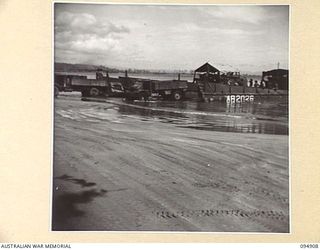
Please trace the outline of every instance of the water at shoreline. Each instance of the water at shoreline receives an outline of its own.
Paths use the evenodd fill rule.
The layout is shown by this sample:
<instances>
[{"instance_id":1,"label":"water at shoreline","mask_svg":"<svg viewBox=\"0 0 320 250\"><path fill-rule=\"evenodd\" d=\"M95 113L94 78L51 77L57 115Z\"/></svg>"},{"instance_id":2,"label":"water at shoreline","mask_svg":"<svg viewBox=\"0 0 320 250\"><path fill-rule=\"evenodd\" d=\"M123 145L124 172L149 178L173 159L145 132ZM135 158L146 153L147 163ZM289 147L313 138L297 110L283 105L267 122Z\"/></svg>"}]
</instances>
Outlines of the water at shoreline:
<instances>
[{"instance_id":1,"label":"water at shoreline","mask_svg":"<svg viewBox=\"0 0 320 250\"><path fill-rule=\"evenodd\" d=\"M143 127L144 123L157 122L171 124L177 127L201 130L211 131L245 133L262 134L288 135L289 131L288 118L288 97L280 96L275 97L256 97L252 103L228 104L224 101L205 102L189 101L176 102L172 101L152 101L148 102L140 101L127 102L119 98L111 98L105 99L106 103L96 102L92 101L90 105L86 102L81 102L84 106L81 110L81 115L87 116L91 119L95 119L100 121L106 119L110 121L114 120L123 123L131 123L133 118L136 122L140 122ZM68 99L80 98L80 93L68 93L60 97ZM91 107L86 109L87 105Z\"/></svg>"},{"instance_id":2,"label":"water at shoreline","mask_svg":"<svg viewBox=\"0 0 320 250\"><path fill-rule=\"evenodd\" d=\"M181 102L160 101L158 102L135 102L130 105L120 105L118 111L122 114L138 115L144 118L152 117L162 122L173 124L180 127L203 130L226 132L251 133L268 134L288 135L288 99L283 97L281 98L277 97L275 98L258 98L252 103L233 104L228 104L224 102L213 102L209 103L189 101Z\"/></svg>"}]
</instances>

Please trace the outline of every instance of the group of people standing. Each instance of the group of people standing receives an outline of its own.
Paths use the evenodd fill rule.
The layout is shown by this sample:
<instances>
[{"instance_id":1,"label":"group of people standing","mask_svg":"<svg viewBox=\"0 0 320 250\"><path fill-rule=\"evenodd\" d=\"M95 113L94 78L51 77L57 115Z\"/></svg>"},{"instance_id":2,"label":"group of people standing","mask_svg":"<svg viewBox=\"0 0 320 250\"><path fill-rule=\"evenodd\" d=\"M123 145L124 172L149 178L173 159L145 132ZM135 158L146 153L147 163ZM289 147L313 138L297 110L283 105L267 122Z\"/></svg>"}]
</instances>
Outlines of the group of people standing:
<instances>
[{"instance_id":1,"label":"group of people standing","mask_svg":"<svg viewBox=\"0 0 320 250\"><path fill-rule=\"evenodd\" d=\"M248 86L251 87L263 88L274 89L278 89L279 87L277 82L273 81L266 80L262 79L261 81L250 79L248 82Z\"/></svg>"},{"instance_id":2,"label":"group of people standing","mask_svg":"<svg viewBox=\"0 0 320 250\"><path fill-rule=\"evenodd\" d=\"M267 87L267 83L263 80L259 81L258 80L254 80L251 78L248 82L248 86L251 87L265 88Z\"/></svg>"}]
</instances>

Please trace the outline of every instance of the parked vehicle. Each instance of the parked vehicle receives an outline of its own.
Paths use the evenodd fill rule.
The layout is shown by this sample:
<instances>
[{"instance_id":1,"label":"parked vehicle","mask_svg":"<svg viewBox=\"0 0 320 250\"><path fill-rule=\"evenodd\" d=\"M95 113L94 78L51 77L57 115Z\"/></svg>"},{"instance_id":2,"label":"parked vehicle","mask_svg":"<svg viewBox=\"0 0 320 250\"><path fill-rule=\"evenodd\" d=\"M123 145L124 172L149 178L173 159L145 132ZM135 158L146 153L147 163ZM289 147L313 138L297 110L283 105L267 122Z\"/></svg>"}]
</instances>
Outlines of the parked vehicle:
<instances>
[{"instance_id":1,"label":"parked vehicle","mask_svg":"<svg viewBox=\"0 0 320 250\"><path fill-rule=\"evenodd\" d=\"M68 75L61 73L55 73L54 76L54 96L58 96L59 94L59 92L69 92L73 91L72 87L72 83L71 85L73 79L84 79L88 78L86 76L76 75Z\"/></svg>"},{"instance_id":2,"label":"parked vehicle","mask_svg":"<svg viewBox=\"0 0 320 250\"><path fill-rule=\"evenodd\" d=\"M127 90L126 88L125 95L126 99L142 99L146 100L150 98L156 98L171 99L177 101L179 101L183 99L186 92L188 88L187 81L178 80L164 81L155 80L139 79L134 79L130 78L133 83Z\"/></svg>"},{"instance_id":3,"label":"parked vehicle","mask_svg":"<svg viewBox=\"0 0 320 250\"><path fill-rule=\"evenodd\" d=\"M95 79L88 79L87 76L73 75L69 75L55 74L55 96L57 96L60 91L77 91L81 92L83 97L87 97L92 96L90 97L105 96L123 96L124 92L124 89L119 79L117 78L113 78L109 77L107 73L101 70L97 70Z\"/></svg>"},{"instance_id":4,"label":"parked vehicle","mask_svg":"<svg viewBox=\"0 0 320 250\"><path fill-rule=\"evenodd\" d=\"M74 78L71 83L72 90L81 92L83 97L87 97L92 96L90 97L107 96L122 96L124 92L124 90L119 80L115 78L111 78L108 77L101 79L90 79Z\"/></svg>"}]
</instances>

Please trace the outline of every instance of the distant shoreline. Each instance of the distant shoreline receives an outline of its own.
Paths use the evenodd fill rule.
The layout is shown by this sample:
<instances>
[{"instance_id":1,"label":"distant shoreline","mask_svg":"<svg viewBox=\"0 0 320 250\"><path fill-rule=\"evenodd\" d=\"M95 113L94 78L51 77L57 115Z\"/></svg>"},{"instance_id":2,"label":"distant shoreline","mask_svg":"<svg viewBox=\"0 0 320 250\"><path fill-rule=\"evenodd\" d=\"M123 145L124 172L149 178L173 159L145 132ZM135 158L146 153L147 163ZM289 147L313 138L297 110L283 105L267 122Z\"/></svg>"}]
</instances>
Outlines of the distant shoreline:
<instances>
[{"instance_id":1,"label":"distant shoreline","mask_svg":"<svg viewBox=\"0 0 320 250\"><path fill-rule=\"evenodd\" d=\"M128 74L157 74L159 74L157 75L166 74L171 74L192 75L194 74L194 70L187 70L183 69L179 70L177 69L171 70L161 69L163 70L149 69L151 70L143 69L134 69L130 68L126 69L122 69L110 67L86 64L73 64L67 63L55 62L54 65L54 71L59 73L64 72L76 73L89 72L93 73L97 71L97 69L101 69L109 72L110 73L125 73L127 70ZM261 73L254 73L256 74L250 73L242 73L241 75L248 77L252 77L254 78L262 75L262 71Z\"/></svg>"}]
</instances>

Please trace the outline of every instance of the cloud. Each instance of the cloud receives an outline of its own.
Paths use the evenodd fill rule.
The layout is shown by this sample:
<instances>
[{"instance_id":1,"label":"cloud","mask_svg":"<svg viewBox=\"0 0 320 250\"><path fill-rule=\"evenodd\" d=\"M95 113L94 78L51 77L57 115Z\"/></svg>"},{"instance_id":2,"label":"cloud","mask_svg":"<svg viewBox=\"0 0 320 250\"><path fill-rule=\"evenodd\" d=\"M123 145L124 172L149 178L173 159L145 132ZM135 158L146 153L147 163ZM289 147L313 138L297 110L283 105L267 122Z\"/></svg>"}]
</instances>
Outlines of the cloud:
<instances>
[{"instance_id":1,"label":"cloud","mask_svg":"<svg viewBox=\"0 0 320 250\"><path fill-rule=\"evenodd\" d=\"M258 24L269 19L269 17L266 12L265 9L258 6L244 6L238 7L240 6L224 6L222 7L218 7L213 9L209 8L205 9L205 12L213 17L218 19L231 20L234 22L239 22L253 24Z\"/></svg>"},{"instance_id":2,"label":"cloud","mask_svg":"<svg viewBox=\"0 0 320 250\"><path fill-rule=\"evenodd\" d=\"M88 63L126 68L185 68L192 69L206 61L211 60L215 63L230 64L243 70L248 69L253 70L267 63L287 61L288 47L288 8L284 6L240 5L235 6L229 5L185 5L178 6L170 5L166 6L150 5L97 5L63 4L55 8L55 60L62 62L77 63Z\"/></svg>"},{"instance_id":3,"label":"cloud","mask_svg":"<svg viewBox=\"0 0 320 250\"><path fill-rule=\"evenodd\" d=\"M259 30L254 30L239 28L231 28L220 26L213 26L211 25L207 26L199 25L192 23L182 23L171 28L172 32L179 33L177 32L184 33L187 31L191 33L191 34L195 34L197 32L201 34L210 33L208 34L215 35L226 35L231 36L235 35L239 36L254 35L259 35L263 34L263 31Z\"/></svg>"},{"instance_id":4,"label":"cloud","mask_svg":"<svg viewBox=\"0 0 320 250\"><path fill-rule=\"evenodd\" d=\"M119 42L122 38L122 35L130 32L129 28L122 25L116 25L107 20L101 18L99 19L93 15L86 13L79 13L61 12L56 15L55 22L55 47L58 54L63 50L64 51L69 50L87 54L90 53L96 54L109 52L110 51L119 49Z\"/></svg>"},{"instance_id":5,"label":"cloud","mask_svg":"<svg viewBox=\"0 0 320 250\"><path fill-rule=\"evenodd\" d=\"M56 15L55 22L55 31L60 32L66 31L70 31L74 34L85 33L90 34L94 34L104 36L110 33L127 33L131 31L128 28L122 25L118 26L105 19L98 19L94 16L90 14L84 13L78 13L78 14L67 12L61 12Z\"/></svg>"}]
</instances>

